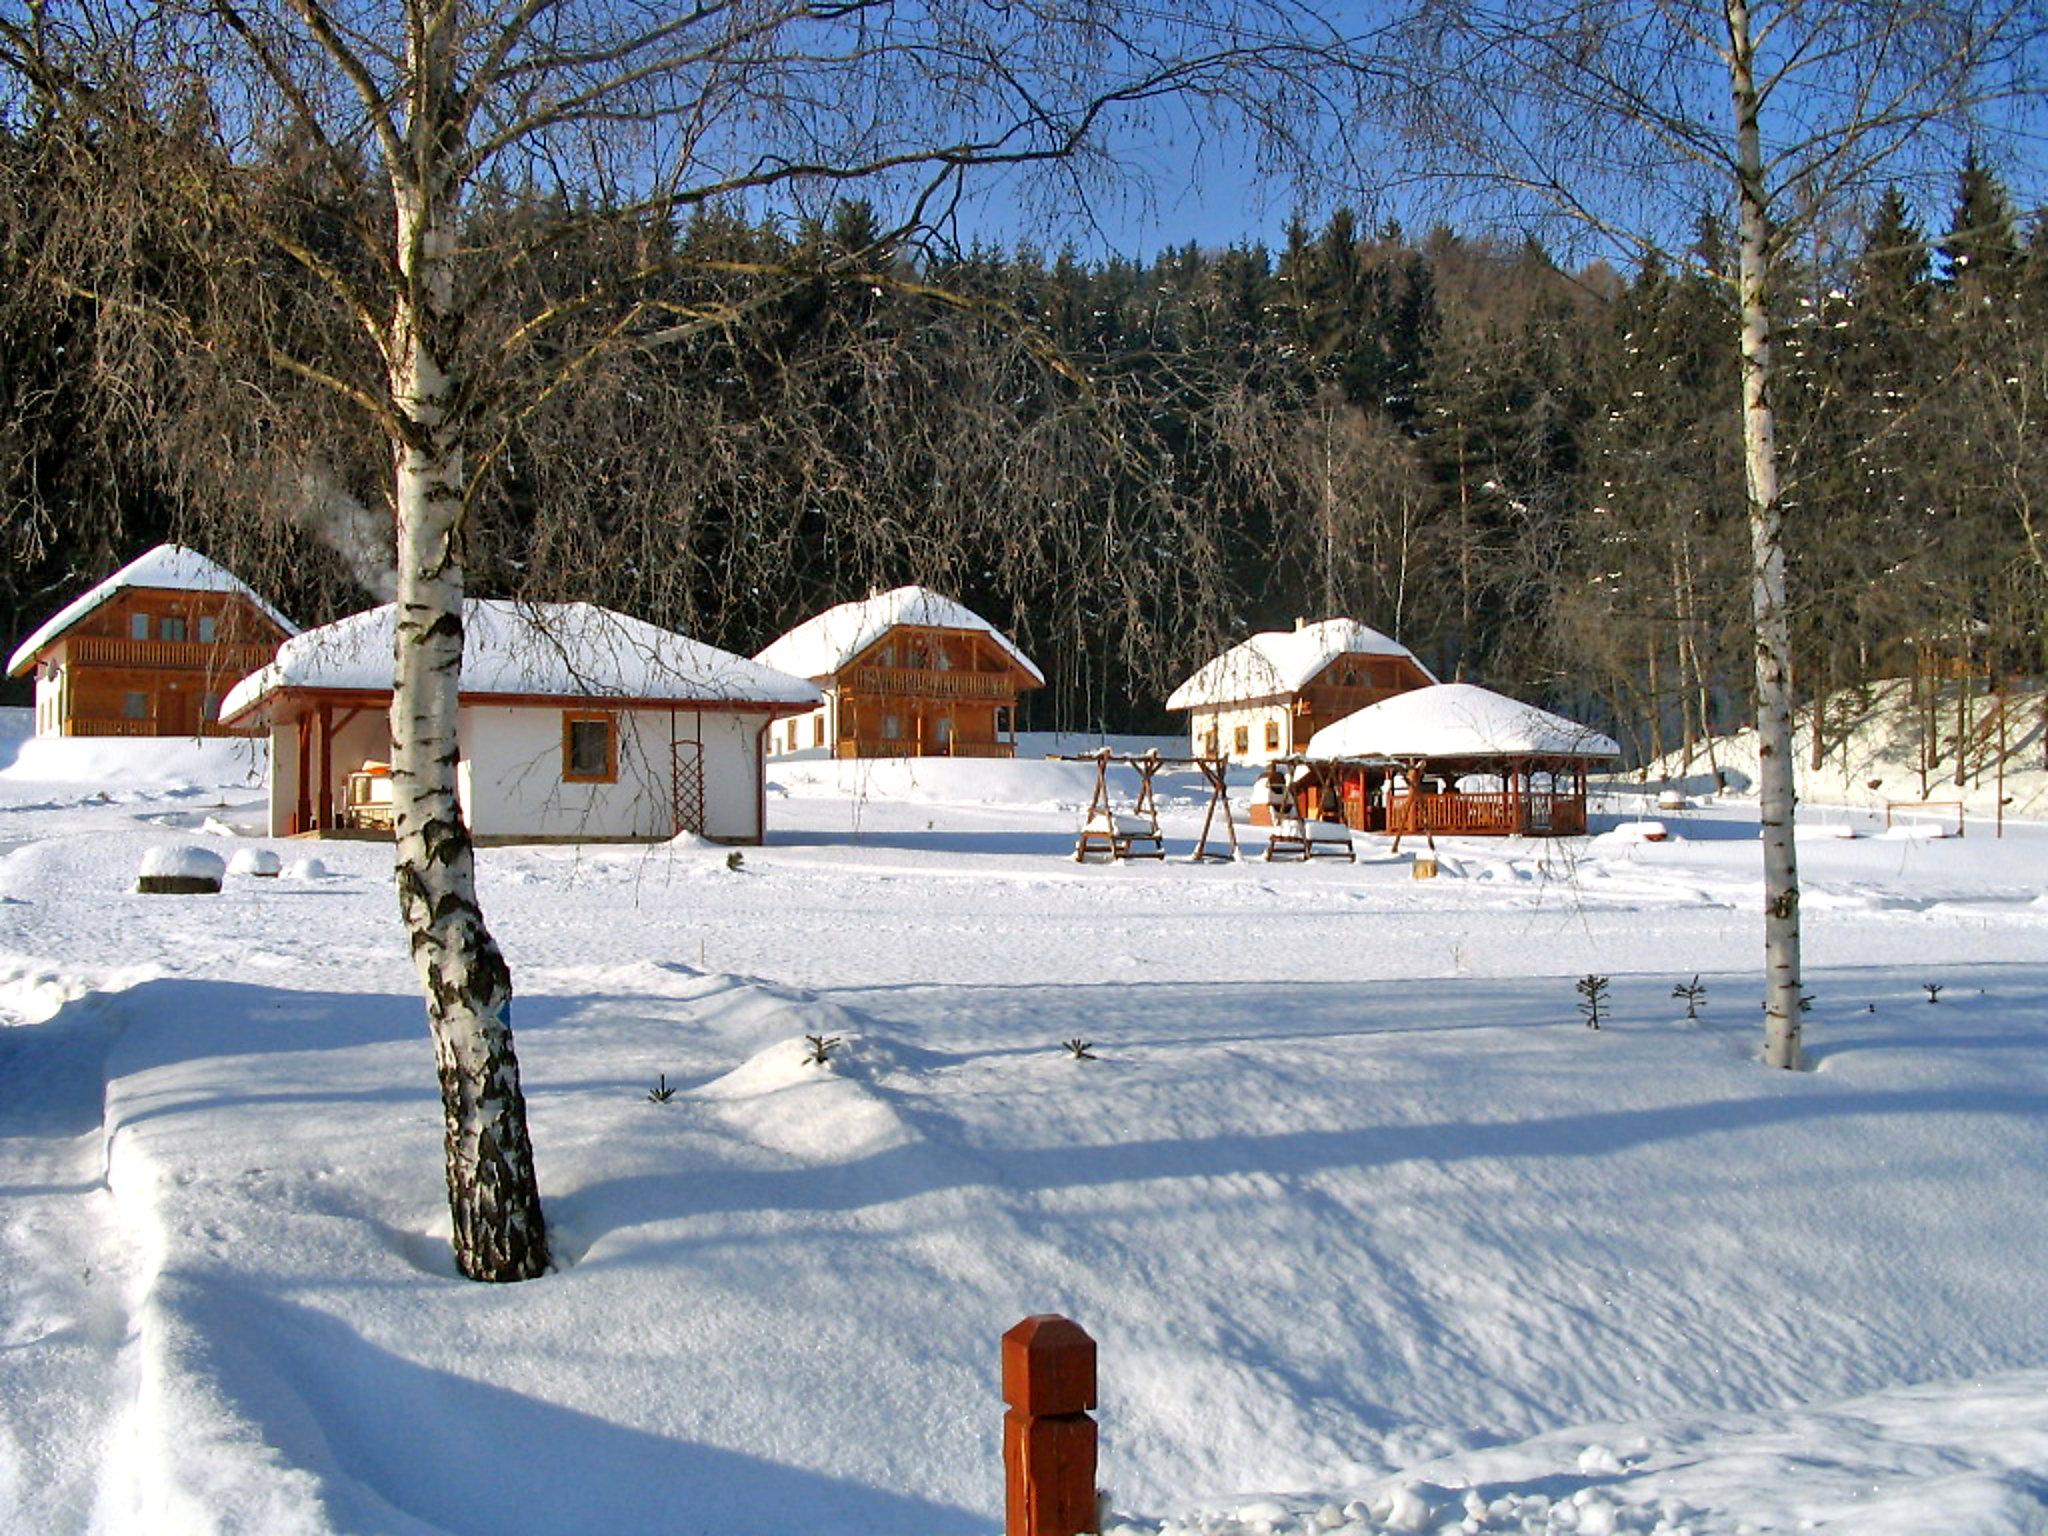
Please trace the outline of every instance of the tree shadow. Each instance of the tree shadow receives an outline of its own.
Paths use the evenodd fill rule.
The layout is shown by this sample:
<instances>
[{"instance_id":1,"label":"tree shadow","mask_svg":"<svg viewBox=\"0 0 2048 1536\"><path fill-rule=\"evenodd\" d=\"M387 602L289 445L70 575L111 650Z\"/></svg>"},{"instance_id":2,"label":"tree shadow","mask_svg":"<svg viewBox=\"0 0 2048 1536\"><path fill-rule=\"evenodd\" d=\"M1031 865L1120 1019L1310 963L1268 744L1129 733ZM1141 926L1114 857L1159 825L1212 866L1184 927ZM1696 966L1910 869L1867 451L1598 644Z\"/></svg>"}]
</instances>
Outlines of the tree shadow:
<instances>
[{"instance_id":1,"label":"tree shadow","mask_svg":"<svg viewBox=\"0 0 2048 1536\"><path fill-rule=\"evenodd\" d=\"M202 1345L191 1366L207 1373L292 1469L312 1473L336 1527L369 1536L418 1536L423 1527L457 1536L687 1531L732 1536L938 1536L988 1524L974 1512L736 1450L652 1432L548 1401L499 1381L429 1366L373 1343L342 1319L266 1291L207 1275L171 1279L159 1299L188 1319Z\"/></svg>"}]
</instances>

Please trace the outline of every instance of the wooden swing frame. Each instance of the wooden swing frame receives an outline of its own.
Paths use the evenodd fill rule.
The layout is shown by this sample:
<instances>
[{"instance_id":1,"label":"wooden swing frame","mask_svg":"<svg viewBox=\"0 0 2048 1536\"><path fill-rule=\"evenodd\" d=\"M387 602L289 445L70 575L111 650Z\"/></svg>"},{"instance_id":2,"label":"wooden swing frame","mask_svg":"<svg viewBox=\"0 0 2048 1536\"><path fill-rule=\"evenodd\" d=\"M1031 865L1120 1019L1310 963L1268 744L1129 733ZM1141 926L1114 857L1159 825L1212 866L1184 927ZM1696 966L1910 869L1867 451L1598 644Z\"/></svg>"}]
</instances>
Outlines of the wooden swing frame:
<instances>
[{"instance_id":1,"label":"wooden swing frame","mask_svg":"<svg viewBox=\"0 0 2048 1536\"><path fill-rule=\"evenodd\" d=\"M1072 855L1076 862L1085 862L1092 855L1103 855L1114 861L1165 857L1163 838L1159 830L1155 780L1160 771L1194 768L1202 774L1211 791L1201 832L1189 862L1235 862L1241 853L1227 791L1227 760L1221 757L1166 757L1153 750L1141 755L1117 754L1105 746L1092 753L1065 755L1057 760L1095 763L1097 771L1091 799ZM1134 768L1140 782L1129 812L1117 812L1109 786L1109 770L1112 764ZM1228 853L1210 846L1219 807L1229 845Z\"/></svg>"}]
</instances>

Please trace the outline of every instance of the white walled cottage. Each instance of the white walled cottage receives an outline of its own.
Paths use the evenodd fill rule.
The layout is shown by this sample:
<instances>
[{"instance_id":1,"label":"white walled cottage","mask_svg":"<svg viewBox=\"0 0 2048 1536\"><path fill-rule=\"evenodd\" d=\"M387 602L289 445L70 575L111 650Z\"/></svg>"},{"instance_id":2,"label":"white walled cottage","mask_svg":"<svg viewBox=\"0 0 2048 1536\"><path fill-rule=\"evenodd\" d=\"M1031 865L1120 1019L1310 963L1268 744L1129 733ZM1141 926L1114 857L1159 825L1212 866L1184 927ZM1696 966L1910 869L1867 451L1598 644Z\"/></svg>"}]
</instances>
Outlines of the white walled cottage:
<instances>
[{"instance_id":1,"label":"white walled cottage","mask_svg":"<svg viewBox=\"0 0 2048 1536\"><path fill-rule=\"evenodd\" d=\"M1298 619L1294 631L1261 631L1208 662L1169 696L1167 709L1189 712L1191 749L1196 756L1222 756L1237 761L1263 761L1300 752L1318 729L1378 700L1435 683L1436 679L1406 647L1368 626L1346 617L1313 622Z\"/></svg>"},{"instance_id":2,"label":"white walled cottage","mask_svg":"<svg viewBox=\"0 0 2048 1536\"><path fill-rule=\"evenodd\" d=\"M765 836L765 739L775 720L816 708L820 695L809 683L744 658L593 605L469 600L464 607L464 651L460 698L458 789L471 832L478 841L658 841L686 831L724 842L757 843ZM267 726L272 740L270 835L380 833L391 828L388 727L396 608L386 605L302 634L282 647L273 663L239 682L221 706L225 724Z\"/></svg>"}]
</instances>

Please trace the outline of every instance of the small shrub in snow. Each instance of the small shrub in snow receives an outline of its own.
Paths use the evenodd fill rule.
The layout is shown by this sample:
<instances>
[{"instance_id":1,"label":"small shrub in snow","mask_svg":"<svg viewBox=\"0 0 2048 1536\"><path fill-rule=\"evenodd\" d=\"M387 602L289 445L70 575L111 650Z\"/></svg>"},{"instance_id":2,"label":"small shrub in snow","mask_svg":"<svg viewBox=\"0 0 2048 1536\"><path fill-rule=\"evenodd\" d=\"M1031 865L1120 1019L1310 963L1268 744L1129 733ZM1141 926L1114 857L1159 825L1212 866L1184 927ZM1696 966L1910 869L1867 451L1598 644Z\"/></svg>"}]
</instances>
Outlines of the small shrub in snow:
<instances>
[{"instance_id":1,"label":"small shrub in snow","mask_svg":"<svg viewBox=\"0 0 2048 1536\"><path fill-rule=\"evenodd\" d=\"M1707 989L1701 982L1699 977L1696 973L1691 982L1675 985L1671 997L1685 1001L1687 1008L1686 1019L1697 1020L1699 1016L1698 1010L1706 1004Z\"/></svg>"},{"instance_id":2,"label":"small shrub in snow","mask_svg":"<svg viewBox=\"0 0 2048 1536\"><path fill-rule=\"evenodd\" d=\"M158 846L148 850L141 861L138 873L137 891L149 894L214 894L220 892L226 861L210 850L189 846Z\"/></svg>"},{"instance_id":3,"label":"small shrub in snow","mask_svg":"<svg viewBox=\"0 0 2048 1536\"><path fill-rule=\"evenodd\" d=\"M667 1104L674 1098L676 1091L666 1083L665 1073L658 1074L658 1082L656 1087L647 1093L647 1101L658 1104Z\"/></svg>"},{"instance_id":4,"label":"small shrub in snow","mask_svg":"<svg viewBox=\"0 0 2048 1536\"><path fill-rule=\"evenodd\" d=\"M244 848L236 851L227 863L228 874L264 878L276 878L281 874L282 862L278 854L267 848Z\"/></svg>"},{"instance_id":5,"label":"small shrub in snow","mask_svg":"<svg viewBox=\"0 0 2048 1536\"><path fill-rule=\"evenodd\" d=\"M1940 994L1944 989L1944 984L1936 983L1923 983L1923 989L1928 993L1928 1003L1933 1004L1938 1003Z\"/></svg>"},{"instance_id":6,"label":"small shrub in snow","mask_svg":"<svg viewBox=\"0 0 2048 1536\"><path fill-rule=\"evenodd\" d=\"M832 1052L842 1043L841 1037L817 1035L805 1035L808 1046L805 1058L806 1064L822 1066L828 1065Z\"/></svg>"},{"instance_id":7,"label":"small shrub in snow","mask_svg":"<svg viewBox=\"0 0 2048 1536\"><path fill-rule=\"evenodd\" d=\"M1610 977L1588 974L1575 982L1575 989L1581 998L1578 1007L1588 1028L1599 1029L1606 1014Z\"/></svg>"},{"instance_id":8,"label":"small shrub in snow","mask_svg":"<svg viewBox=\"0 0 2048 1536\"><path fill-rule=\"evenodd\" d=\"M1076 1037L1061 1042L1063 1046L1075 1060L1097 1060L1092 1051L1092 1043Z\"/></svg>"},{"instance_id":9,"label":"small shrub in snow","mask_svg":"<svg viewBox=\"0 0 2048 1536\"><path fill-rule=\"evenodd\" d=\"M724 866L731 872L739 872L743 869L744 861L742 851L733 848L727 855Z\"/></svg>"}]
</instances>

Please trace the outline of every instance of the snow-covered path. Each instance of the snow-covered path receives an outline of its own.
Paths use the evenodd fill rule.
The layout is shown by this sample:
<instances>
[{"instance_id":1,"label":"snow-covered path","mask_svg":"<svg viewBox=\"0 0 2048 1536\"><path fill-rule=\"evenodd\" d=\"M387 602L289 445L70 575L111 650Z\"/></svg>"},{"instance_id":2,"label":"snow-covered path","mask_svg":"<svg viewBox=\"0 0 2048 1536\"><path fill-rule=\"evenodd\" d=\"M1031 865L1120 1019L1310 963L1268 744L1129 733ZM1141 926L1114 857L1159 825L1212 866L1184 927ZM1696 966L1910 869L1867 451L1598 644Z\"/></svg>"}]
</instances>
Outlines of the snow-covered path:
<instances>
[{"instance_id":1,"label":"snow-covered path","mask_svg":"<svg viewBox=\"0 0 2048 1536\"><path fill-rule=\"evenodd\" d=\"M116 1229L101 1116L104 1058L118 1026L116 1012L90 997L72 1003L55 1018L33 1021L9 1016L8 995L40 1012L55 984L0 977L0 1401L0 1530L48 1532L50 1536L86 1531L93 1517L111 1437L134 1392L127 1303L135 1278L132 1251Z\"/></svg>"}]
</instances>

